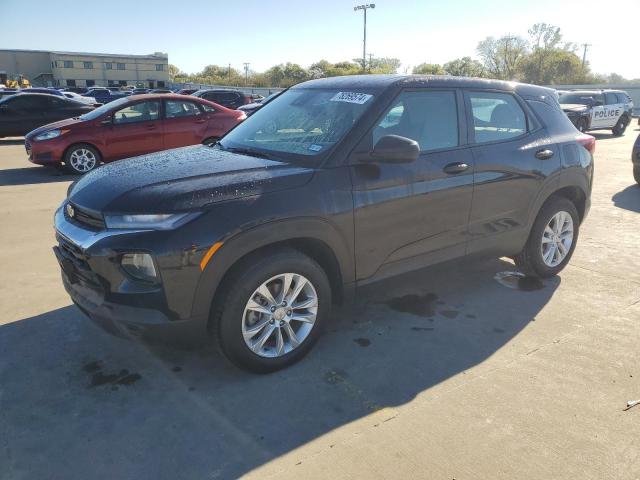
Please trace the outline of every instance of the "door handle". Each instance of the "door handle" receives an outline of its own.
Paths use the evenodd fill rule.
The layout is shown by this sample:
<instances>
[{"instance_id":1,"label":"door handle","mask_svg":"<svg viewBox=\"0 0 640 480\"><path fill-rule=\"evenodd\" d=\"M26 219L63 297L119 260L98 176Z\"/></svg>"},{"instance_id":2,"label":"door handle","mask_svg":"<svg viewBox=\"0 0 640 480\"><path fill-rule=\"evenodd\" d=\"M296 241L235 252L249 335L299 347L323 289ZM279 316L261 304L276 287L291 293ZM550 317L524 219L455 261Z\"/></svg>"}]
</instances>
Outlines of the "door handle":
<instances>
[{"instance_id":1,"label":"door handle","mask_svg":"<svg viewBox=\"0 0 640 480\"><path fill-rule=\"evenodd\" d=\"M469 165L465 163L459 162L455 162L447 165L443 168L443 171L448 174L457 174L461 173L465 171L469 168Z\"/></svg>"},{"instance_id":2,"label":"door handle","mask_svg":"<svg viewBox=\"0 0 640 480\"><path fill-rule=\"evenodd\" d=\"M203 119L199 119L195 121L196 124L200 124L205 123L205 120Z\"/></svg>"},{"instance_id":3,"label":"door handle","mask_svg":"<svg viewBox=\"0 0 640 480\"><path fill-rule=\"evenodd\" d=\"M156 126L154 125L148 125L145 127L149 130L152 130L156 128Z\"/></svg>"},{"instance_id":4,"label":"door handle","mask_svg":"<svg viewBox=\"0 0 640 480\"><path fill-rule=\"evenodd\" d=\"M535 153L535 157L541 160L545 160L550 158L553 157L554 153L552 150L548 149L542 149L544 150L540 150Z\"/></svg>"}]
</instances>

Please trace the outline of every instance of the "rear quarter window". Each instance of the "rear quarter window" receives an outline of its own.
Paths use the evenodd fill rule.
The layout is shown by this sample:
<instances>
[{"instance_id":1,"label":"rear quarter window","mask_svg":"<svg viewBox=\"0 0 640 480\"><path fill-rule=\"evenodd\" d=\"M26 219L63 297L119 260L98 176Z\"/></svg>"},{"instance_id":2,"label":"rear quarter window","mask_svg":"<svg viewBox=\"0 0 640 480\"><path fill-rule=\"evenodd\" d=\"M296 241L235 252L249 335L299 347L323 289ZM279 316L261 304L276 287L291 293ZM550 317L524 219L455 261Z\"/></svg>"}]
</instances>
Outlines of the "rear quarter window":
<instances>
[{"instance_id":1,"label":"rear quarter window","mask_svg":"<svg viewBox=\"0 0 640 480\"><path fill-rule=\"evenodd\" d=\"M490 92L469 92L469 98L471 105L475 138L476 143L483 143L506 140L521 136L527 132L527 118L526 114L514 96L508 93Z\"/></svg>"},{"instance_id":2,"label":"rear quarter window","mask_svg":"<svg viewBox=\"0 0 640 480\"><path fill-rule=\"evenodd\" d=\"M564 112L562 111L557 103L551 104L541 100L528 99L527 103L551 134L558 133L568 133L575 132L575 128Z\"/></svg>"}]
</instances>

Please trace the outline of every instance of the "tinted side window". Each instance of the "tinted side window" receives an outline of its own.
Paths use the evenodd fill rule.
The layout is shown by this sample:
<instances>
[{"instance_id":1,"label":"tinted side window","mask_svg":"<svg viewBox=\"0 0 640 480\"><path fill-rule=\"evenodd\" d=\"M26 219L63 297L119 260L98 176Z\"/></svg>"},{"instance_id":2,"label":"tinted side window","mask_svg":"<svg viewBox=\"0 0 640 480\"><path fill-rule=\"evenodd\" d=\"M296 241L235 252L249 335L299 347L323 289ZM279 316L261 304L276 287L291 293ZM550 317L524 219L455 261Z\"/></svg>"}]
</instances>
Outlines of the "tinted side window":
<instances>
[{"instance_id":1,"label":"tinted side window","mask_svg":"<svg viewBox=\"0 0 640 480\"><path fill-rule=\"evenodd\" d=\"M394 102L373 131L373 145L382 137L386 135L397 135L409 138L418 142L421 151L427 151L458 146L458 127L457 106L455 93L450 91L424 91L422 92L403 92Z\"/></svg>"},{"instance_id":2,"label":"tinted side window","mask_svg":"<svg viewBox=\"0 0 640 480\"><path fill-rule=\"evenodd\" d=\"M523 135L527 130L526 114L516 100L513 95L505 93L489 92L470 92L469 96L471 104L474 125L475 141L479 143L506 140Z\"/></svg>"},{"instance_id":3,"label":"tinted side window","mask_svg":"<svg viewBox=\"0 0 640 480\"><path fill-rule=\"evenodd\" d=\"M605 102L607 105L611 105L619 103L618 100L617 96L613 93L606 93L605 96Z\"/></svg>"},{"instance_id":4,"label":"tinted side window","mask_svg":"<svg viewBox=\"0 0 640 480\"><path fill-rule=\"evenodd\" d=\"M179 118L183 117L196 116L202 113L198 107L193 102L183 101L174 101L170 100L165 102L166 114L166 118Z\"/></svg>"},{"instance_id":5,"label":"tinted side window","mask_svg":"<svg viewBox=\"0 0 640 480\"><path fill-rule=\"evenodd\" d=\"M147 102L142 102L129 105L115 112L113 118L114 124L123 124L147 121L157 120L159 116L160 101L149 101Z\"/></svg>"},{"instance_id":6,"label":"tinted side window","mask_svg":"<svg viewBox=\"0 0 640 480\"><path fill-rule=\"evenodd\" d=\"M618 103L627 103L630 101L624 93L616 93L616 95L618 99Z\"/></svg>"},{"instance_id":7,"label":"tinted side window","mask_svg":"<svg viewBox=\"0 0 640 480\"><path fill-rule=\"evenodd\" d=\"M16 96L11 102L10 104L13 109L27 111L36 111L41 110L48 109L50 105L49 98L44 96Z\"/></svg>"}]
</instances>

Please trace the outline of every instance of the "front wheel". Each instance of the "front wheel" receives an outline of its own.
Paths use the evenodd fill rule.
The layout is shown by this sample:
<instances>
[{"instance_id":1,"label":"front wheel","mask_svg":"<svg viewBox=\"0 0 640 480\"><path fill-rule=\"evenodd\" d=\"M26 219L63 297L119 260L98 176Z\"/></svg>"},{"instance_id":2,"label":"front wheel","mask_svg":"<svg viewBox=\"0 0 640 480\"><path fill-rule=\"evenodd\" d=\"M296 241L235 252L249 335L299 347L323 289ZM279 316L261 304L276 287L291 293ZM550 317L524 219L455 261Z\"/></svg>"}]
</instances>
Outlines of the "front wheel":
<instances>
[{"instance_id":1,"label":"front wheel","mask_svg":"<svg viewBox=\"0 0 640 480\"><path fill-rule=\"evenodd\" d=\"M70 173L79 174L84 174L94 169L99 165L101 157L98 151L92 146L85 144L79 144L73 146L67 150L64 159L65 167Z\"/></svg>"},{"instance_id":2,"label":"front wheel","mask_svg":"<svg viewBox=\"0 0 640 480\"><path fill-rule=\"evenodd\" d=\"M528 275L544 278L553 276L560 272L568 263L576 246L579 232L579 217L575 205L568 199L561 197L553 196L542 207L535 221L526 244L522 251L513 258L519 270Z\"/></svg>"},{"instance_id":3,"label":"front wheel","mask_svg":"<svg viewBox=\"0 0 640 480\"><path fill-rule=\"evenodd\" d=\"M259 252L248 257L237 266L225 282L216 301L212 326L222 351L228 359L240 367L258 373L271 372L288 366L300 360L311 348L318 338L331 306L331 289L325 272L313 259L295 250L284 249L274 253Z\"/></svg>"}]
</instances>

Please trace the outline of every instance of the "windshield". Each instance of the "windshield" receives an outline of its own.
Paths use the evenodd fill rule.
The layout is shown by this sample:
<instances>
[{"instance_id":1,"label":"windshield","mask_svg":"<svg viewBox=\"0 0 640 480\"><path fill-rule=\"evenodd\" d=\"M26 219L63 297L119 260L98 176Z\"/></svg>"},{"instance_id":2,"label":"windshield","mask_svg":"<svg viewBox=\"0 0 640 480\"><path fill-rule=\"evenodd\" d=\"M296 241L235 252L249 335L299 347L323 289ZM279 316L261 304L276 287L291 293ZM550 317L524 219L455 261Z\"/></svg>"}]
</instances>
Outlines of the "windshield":
<instances>
[{"instance_id":1,"label":"windshield","mask_svg":"<svg viewBox=\"0 0 640 480\"><path fill-rule=\"evenodd\" d=\"M92 120L96 119L102 115L107 113L112 110L128 103L129 99L126 97L122 98L101 106L92 111L87 113L80 116L80 119L85 120Z\"/></svg>"},{"instance_id":2,"label":"windshield","mask_svg":"<svg viewBox=\"0 0 640 480\"><path fill-rule=\"evenodd\" d=\"M593 104L595 100L594 97L597 94L589 93L577 93L573 92L571 93L561 93L559 97L559 103L564 104L576 104L589 105Z\"/></svg>"},{"instance_id":3,"label":"windshield","mask_svg":"<svg viewBox=\"0 0 640 480\"><path fill-rule=\"evenodd\" d=\"M336 89L303 89L299 88L286 91L271 101L234 129L220 142L224 149L247 149L275 155L279 154L300 155L307 157L316 156L329 151L331 147L341 140L373 102L373 94L356 91L340 91Z\"/></svg>"}]
</instances>

